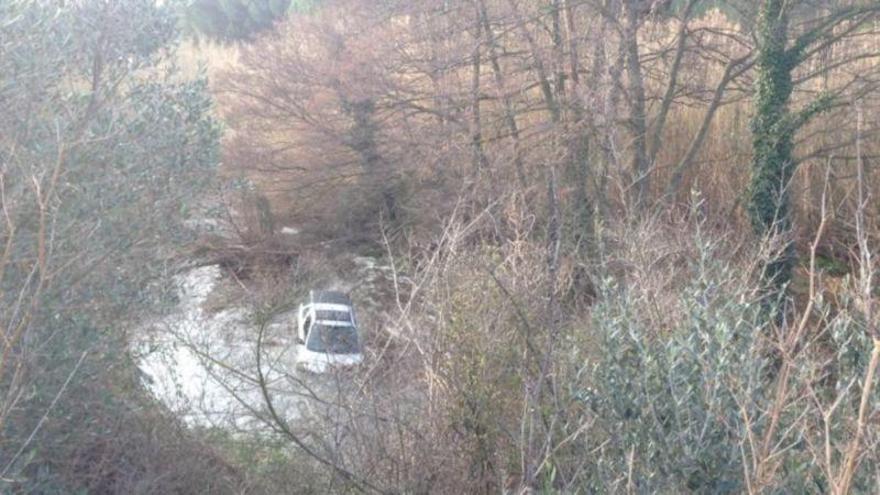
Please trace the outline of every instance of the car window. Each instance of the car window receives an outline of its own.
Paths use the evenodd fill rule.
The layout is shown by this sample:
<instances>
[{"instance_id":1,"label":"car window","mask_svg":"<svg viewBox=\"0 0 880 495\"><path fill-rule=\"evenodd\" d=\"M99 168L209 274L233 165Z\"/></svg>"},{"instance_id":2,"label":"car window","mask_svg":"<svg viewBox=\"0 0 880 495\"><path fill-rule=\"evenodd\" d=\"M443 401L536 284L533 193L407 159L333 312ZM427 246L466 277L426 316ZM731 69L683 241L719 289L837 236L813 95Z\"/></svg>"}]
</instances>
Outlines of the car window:
<instances>
[{"instance_id":1,"label":"car window","mask_svg":"<svg viewBox=\"0 0 880 495\"><path fill-rule=\"evenodd\" d=\"M316 310L316 319L322 321L327 321L344 322L348 323L352 322L351 313L348 311L326 310Z\"/></svg>"},{"instance_id":2,"label":"car window","mask_svg":"<svg viewBox=\"0 0 880 495\"><path fill-rule=\"evenodd\" d=\"M310 332L311 322L311 316L307 316L304 321L303 330L305 339L309 339L308 338Z\"/></svg>"},{"instance_id":3,"label":"car window","mask_svg":"<svg viewBox=\"0 0 880 495\"><path fill-rule=\"evenodd\" d=\"M335 326L316 323L313 327L310 335L307 341L307 349L314 352L320 352L338 354L351 354L359 352L359 345L357 332L354 327L346 325Z\"/></svg>"}]
</instances>

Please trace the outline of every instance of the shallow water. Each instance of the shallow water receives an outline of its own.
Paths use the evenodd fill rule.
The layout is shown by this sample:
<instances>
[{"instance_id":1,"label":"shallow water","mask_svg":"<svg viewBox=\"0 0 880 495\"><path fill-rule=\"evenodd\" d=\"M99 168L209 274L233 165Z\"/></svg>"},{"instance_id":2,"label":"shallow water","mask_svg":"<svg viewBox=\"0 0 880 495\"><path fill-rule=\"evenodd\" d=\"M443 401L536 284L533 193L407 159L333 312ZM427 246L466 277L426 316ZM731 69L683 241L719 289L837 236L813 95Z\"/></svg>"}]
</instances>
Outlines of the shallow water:
<instances>
[{"instance_id":1,"label":"shallow water","mask_svg":"<svg viewBox=\"0 0 880 495\"><path fill-rule=\"evenodd\" d=\"M270 426L266 401L258 380L257 357L257 338L259 330L246 304L232 305L216 311L206 311L205 306L212 293L227 283L219 266L214 265L196 268L173 278L179 302L168 315L139 327L133 353L144 376L145 384L158 400L191 426L217 427L232 431L266 432ZM318 424L307 420L333 415L335 407L354 399L360 389L354 373L341 372L315 375L297 370L295 358L295 310L275 316L265 330L261 367L274 408L283 421L297 425ZM379 303L374 297L379 291L380 281L388 267L378 265L373 258L356 258L358 269L352 275L356 283L334 280L327 283L327 287L349 292L357 288L365 315L377 314Z\"/></svg>"},{"instance_id":2,"label":"shallow water","mask_svg":"<svg viewBox=\"0 0 880 495\"><path fill-rule=\"evenodd\" d=\"M221 269L217 266L204 266L175 277L179 301L175 310L165 317L143 327L134 349L148 389L172 411L191 425L244 429L256 427L260 422L254 419L266 406L257 380L256 339L258 330L251 318L251 312L245 307L233 307L209 313L202 306L221 281ZM292 335L293 314L284 314L266 330L268 343L264 348L262 369L285 416L296 412L293 390L283 385L295 376L292 341L286 334Z\"/></svg>"}]
</instances>

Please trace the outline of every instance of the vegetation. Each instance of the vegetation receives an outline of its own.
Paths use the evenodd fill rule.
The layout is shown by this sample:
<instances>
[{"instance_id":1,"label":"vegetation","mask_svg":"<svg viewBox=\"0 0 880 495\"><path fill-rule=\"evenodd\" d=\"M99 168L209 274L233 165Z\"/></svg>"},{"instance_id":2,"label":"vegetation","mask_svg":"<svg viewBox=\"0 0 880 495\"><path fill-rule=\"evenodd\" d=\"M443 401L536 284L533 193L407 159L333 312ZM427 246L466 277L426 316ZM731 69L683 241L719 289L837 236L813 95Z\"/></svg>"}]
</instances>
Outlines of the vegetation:
<instances>
[{"instance_id":1,"label":"vegetation","mask_svg":"<svg viewBox=\"0 0 880 495\"><path fill-rule=\"evenodd\" d=\"M802 110L792 113L788 109L794 88L793 74L821 44L832 42L834 27L849 19L845 29L856 30L863 22L868 22L880 6L869 4L838 7L815 26L810 26L789 45L789 37L791 9L782 0L763 2L758 21L758 44L755 113L752 124L753 142L753 157L749 205L748 209L753 227L759 236L785 238L789 236L792 222L790 209L789 188L797 165L793 153L795 134L814 117L834 104L836 95L826 90L815 99L807 102ZM776 258L768 264L766 276L776 287L784 287L791 279L795 255L788 241L784 240L785 244Z\"/></svg>"},{"instance_id":2,"label":"vegetation","mask_svg":"<svg viewBox=\"0 0 880 495\"><path fill-rule=\"evenodd\" d=\"M167 272L177 244L187 239L181 227L190 198L204 188L216 165L218 126L209 115L211 104L204 80L178 80L170 63L176 35L173 13L149 0L120 2L4 2L0 7L2 31L0 46L0 100L5 110L0 118L0 191L3 225L0 235L0 330L3 336L0 364L0 472L5 491L29 493L172 491L189 482L209 487L226 479L220 459L192 457L200 446L145 395L133 364L127 358L129 321L142 317L159 300L160 292L145 290Z\"/></svg>"},{"instance_id":3,"label":"vegetation","mask_svg":"<svg viewBox=\"0 0 880 495\"><path fill-rule=\"evenodd\" d=\"M0 239L0 493L877 493L880 489L880 339L877 270L880 110L880 4L875 0L487 0L297 1L5 0L0 6ZM348 288L359 311L366 360L361 367L313 377L296 370L292 322L298 301L313 287ZM162 391L152 356L169 343L214 385L192 381ZM208 52L207 73L185 65ZM185 44L187 37L219 41L208 48Z\"/></svg>"},{"instance_id":4,"label":"vegetation","mask_svg":"<svg viewBox=\"0 0 880 495\"><path fill-rule=\"evenodd\" d=\"M196 0L187 5L184 12L184 19L193 32L211 40L223 42L243 41L251 39L259 33L270 28L274 22L283 17L291 6L291 0Z\"/></svg>"}]
</instances>

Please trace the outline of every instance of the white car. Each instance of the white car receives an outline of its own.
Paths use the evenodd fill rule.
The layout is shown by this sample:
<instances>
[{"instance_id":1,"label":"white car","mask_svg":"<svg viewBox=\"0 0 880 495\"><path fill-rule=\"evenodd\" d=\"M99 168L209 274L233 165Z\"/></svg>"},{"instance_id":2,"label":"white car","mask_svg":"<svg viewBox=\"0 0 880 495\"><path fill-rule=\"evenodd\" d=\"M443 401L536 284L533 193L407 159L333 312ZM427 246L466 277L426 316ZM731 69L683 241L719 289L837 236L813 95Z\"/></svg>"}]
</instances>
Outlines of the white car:
<instances>
[{"instance_id":1,"label":"white car","mask_svg":"<svg viewBox=\"0 0 880 495\"><path fill-rule=\"evenodd\" d=\"M350 298L341 292L333 291L310 291L309 301L299 307L298 314L296 358L298 367L314 373L323 373L329 370L355 366L364 361L357 326L357 319Z\"/></svg>"}]
</instances>

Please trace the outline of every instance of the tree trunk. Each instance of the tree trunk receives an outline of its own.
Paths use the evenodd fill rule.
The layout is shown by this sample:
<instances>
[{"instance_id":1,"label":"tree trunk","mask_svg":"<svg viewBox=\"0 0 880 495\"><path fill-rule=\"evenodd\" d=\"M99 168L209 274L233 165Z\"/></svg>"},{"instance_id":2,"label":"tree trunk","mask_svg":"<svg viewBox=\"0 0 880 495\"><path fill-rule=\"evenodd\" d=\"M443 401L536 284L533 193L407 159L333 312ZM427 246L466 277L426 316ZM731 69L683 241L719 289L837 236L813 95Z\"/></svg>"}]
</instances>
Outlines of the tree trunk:
<instances>
[{"instance_id":1,"label":"tree trunk","mask_svg":"<svg viewBox=\"0 0 880 495\"><path fill-rule=\"evenodd\" d=\"M388 219L393 222L397 219L397 204L390 170L387 163L383 160L378 148L378 144L376 136L377 126L374 118L375 110L375 103L373 99L369 98L353 101L349 101L343 98L342 105L345 112L352 118L353 124L349 137L349 147L360 156L361 165L364 170L367 186L378 192L381 196Z\"/></svg>"},{"instance_id":2,"label":"tree trunk","mask_svg":"<svg viewBox=\"0 0 880 495\"><path fill-rule=\"evenodd\" d=\"M792 224L790 211L788 187L794 171L793 152L793 137L795 129L792 125L788 107L793 88L792 80L793 56L786 48L788 37L788 19L784 0L765 0L762 6L758 29L759 45L758 49L755 115L752 121L753 151L748 206L748 212L754 232L761 237L781 237L786 243L779 253L766 264L764 275L767 281L775 288L782 289L791 279L793 260L793 247L787 238L790 234Z\"/></svg>"},{"instance_id":3,"label":"tree trunk","mask_svg":"<svg viewBox=\"0 0 880 495\"><path fill-rule=\"evenodd\" d=\"M630 105L629 126L632 137L631 176L629 185L632 189L631 202L637 212L643 208L650 185L649 179L650 165L648 161L647 142L646 98L643 80L638 38L639 20L639 1L631 0L626 5L626 20L624 41L626 56L626 67Z\"/></svg>"},{"instance_id":4,"label":"tree trunk","mask_svg":"<svg viewBox=\"0 0 880 495\"><path fill-rule=\"evenodd\" d=\"M481 86L481 62L482 24L479 8L475 8L475 23L474 46L472 58L471 105L472 109L471 118L471 142L473 155L472 159L473 171L475 178L479 178L484 170L488 169L488 160L483 148L483 140L481 122L480 92Z\"/></svg>"},{"instance_id":5,"label":"tree trunk","mask_svg":"<svg viewBox=\"0 0 880 495\"><path fill-rule=\"evenodd\" d=\"M501 97L504 114L504 120L509 132L513 147L513 161L520 187L524 189L527 187L527 180L521 152L520 135L511 100L505 88L504 77L499 61L497 41L492 30L486 6L484 0L478 0L483 29L487 38L489 60L492 68L495 85Z\"/></svg>"},{"instance_id":6,"label":"tree trunk","mask_svg":"<svg viewBox=\"0 0 880 495\"><path fill-rule=\"evenodd\" d=\"M569 144L570 166L576 181L576 201L575 210L577 226L575 240L580 252L590 258L595 254L594 205L590 196L589 185L593 179L589 153L591 144L584 106L581 100L578 55L578 47L575 35L576 31L573 14L573 8L569 0L561 0L567 34L569 56L568 60L571 83L569 100L572 111L572 124L570 129Z\"/></svg>"}]
</instances>

